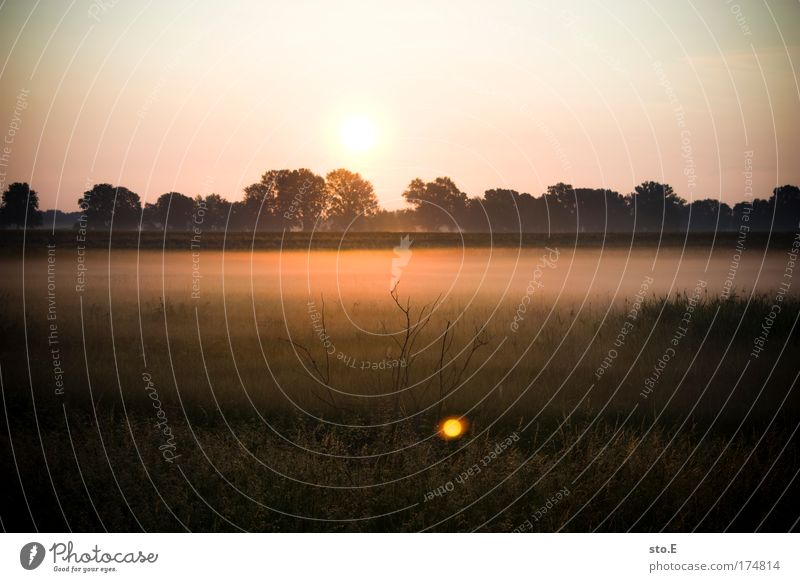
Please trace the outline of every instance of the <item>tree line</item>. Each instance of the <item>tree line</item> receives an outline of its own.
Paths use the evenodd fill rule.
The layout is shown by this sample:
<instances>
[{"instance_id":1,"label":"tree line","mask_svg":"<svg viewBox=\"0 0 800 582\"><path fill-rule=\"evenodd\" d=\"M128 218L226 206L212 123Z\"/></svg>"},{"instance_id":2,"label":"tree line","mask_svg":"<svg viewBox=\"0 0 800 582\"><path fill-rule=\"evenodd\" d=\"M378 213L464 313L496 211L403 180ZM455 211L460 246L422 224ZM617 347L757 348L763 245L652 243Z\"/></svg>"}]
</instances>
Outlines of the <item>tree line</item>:
<instances>
[{"instance_id":1,"label":"tree line","mask_svg":"<svg viewBox=\"0 0 800 582\"><path fill-rule=\"evenodd\" d=\"M7 227L75 227L79 221L89 230L165 230L184 231L198 228L214 231L350 230L365 231L566 232L636 232L735 231L744 226L753 230L796 230L800 221L800 189L792 184L776 187L769 198L729 204L710 198L688 202L676 194L670 185L652 181L643 182L626 195L604 188L576 188L563 182L550 186L539 197L505 188L488 189L482 196L468 196L449 177L440 177L428 182L415 177L402 194L408 207L392 211L381 209L372 184L357 173L338 168L323 177L303 168L292 170L268 170L259 181L244 188L243 200L232 202L218 194L190 197L176 191L163 194L151 203L142 204L139 195L125 187L99 183L78 198L79 212L39 211L38 194L25 183L12 183L2 195L0 224Z\"/></svg>"}]
</instances>

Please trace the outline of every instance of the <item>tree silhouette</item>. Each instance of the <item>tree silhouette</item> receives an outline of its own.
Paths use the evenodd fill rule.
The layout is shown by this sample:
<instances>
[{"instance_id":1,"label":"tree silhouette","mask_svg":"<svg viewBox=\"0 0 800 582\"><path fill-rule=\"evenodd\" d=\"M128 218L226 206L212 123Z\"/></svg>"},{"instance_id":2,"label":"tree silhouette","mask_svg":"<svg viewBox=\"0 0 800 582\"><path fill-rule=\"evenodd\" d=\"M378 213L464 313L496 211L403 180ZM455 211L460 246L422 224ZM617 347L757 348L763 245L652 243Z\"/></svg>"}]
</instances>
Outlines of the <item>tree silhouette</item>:
<instances>
[{"instance_id":1,"label":"tree silhouette","mask_svg":"<svg viewBox=\"0 0 800 582\"><path fill-rule=\"evenodd\" d=\"M485 192L482 202L492 230L499 232L520 232L523 228L526 205L522 198L531 196L527 194L520 195L516 190L502 189L492 189Z\"/></svg>"},{"instance_id":2,"label":"tree silhouette","mask_svg":"<svg viewBox=\"0 0 800 582\"><path fill-rule=\"evenodd\" d=\"M784 185L774 189L769 202L775 206L775 215L774 228L778 230L786 230L793 231L800 228L799 220L800 222L800 189L792 185Z\"/></svg>"},{"instance_id":3,"label":"tree silhouette","mask_svg":"<svg viewBox=\"0 0 800 582\"><path fill-rule=\"evenodd\" d=\"M568 184L560 183L549 187L544 197L546 204L546 209L551 230L555 232L604 232L610 230L630 230L630 213L625 198L617 192L605 189L575 188Z\"/></svg>"},{"instance_id":4,"label":"tree silhouette","mask_svg":"<svg viewBox=\"0 0 800 582\"><path fill-rule=\"evenodd\" d=\"M138 195L124 187L104 183L97 184L90 190L84 193L83 197L79 199L78 203L87 216L88 228L95 230L104 230L113 227L119 229L135 228L138 224L141 211L140 199Z\"/></svg>"},{"instance_id":5,"label":"tree silhouette","mask_svg":"<svg viewBox=\"0 0 800 582\"><path fill-rule=\"evenodd\" d=\"M329 204L327 216L334 228L342 230L349 227L359 216L372 217L379 211L378 201L371 183L363 178L357 173L351 172L345 169L338 169L328 173L326 177L327 197Z\"/></svg>"},{"instance_id":6,"label":"tree silhouette","mask_svg":"<svg viewBox=\"0 0 800 582\"><path fill-rule=\"evenodd\" d=\"M659 232L665 230L681 230L684 221L686 204L684 200L675 194L671 186L651 181L647 181L635 187L635 191L630 196L630 203L636 222L636 230L644 232Z\"/></svg>"},{"instance_id":7,"label":"tree silhouette","mask_svg":"<svg viewBox=\"0 0 800 582\"><path fill-rule=\"evenodd\" d=\"M580 188L575 190L577 220L579 232L602 232L624 228L628 225L628 208L623 197L618 192L602 189Z\"/></svg>"},{"instance_id":8,"label":"tree silhouette","mask_svg":"<svg viewBox=\"0 0 800 582\"><path fill-rule=\"evenodd\" d=\"M143 228L193 229L253 231L309 230L315 228L343 230L358 216L358 230L387 231L425 230L430 231L573 233L632 232L635 222L636 232L699 232L736 231L743 227L756 231L793 231L800 228L800 189L793 185L777 186L768 200L759 198L731 206L715 199L700 199L687 204L669 185L651 181L641 183L627 196L602 188L577 188L562 182L550 186L539 197L506 188L491 188L481 196L468 197L449 177L438 177L429 183L415 177L402 194L409 207L392 211L381 210L371 183L357 173L341 168L329 172L325 178L305 168L266 171L258 182L245 187L242 201L230 202L218 194L192 198L176 192L163 193L154 203L144 205ZM138 195L121 186L97 184L80 199L81 213L87 214L90 229L116 228L125 229L137 228L142 210ZM42 223L37 194L26 184L14 183L4 192L0 214L2 225L36 226ZM59 224L76 219L55 211L47 211Z\"/></svg>"},{"instance_id":9,"label":"tree silhouette","mask_svg":"<svg viewBox=\"0 0 800 582\"><path fill-rule=\"evenodd\" d=\"M235 222L237 226L245 226L248 230L258 228L262 230L280 230L284 221L281 216L281 198L279 194L281 187L286 191L291 172L290 170L269 170L263 174L260 181L244 188L243 201L234 207Z\"/></svg>"},{"instance_id":10,"label":"tree silhouette","mask_svg":"<svg viewBox=\"0 0 800 582\"><path fill-rule=\"evenodd\" d=\"M317 222L324 219L327 209L327 195L324 178L306 169L298 169L291 172L288 182L288 187L280 192L283 207L289 206L289 214L294 214L295 218L288 219L296 222L301 230L311 230L319 226ZM287 219L286 211L282 218Z\"/></svg>"},{"instance_id":11,"label":"tree silhouette","mask_svg":"<svg viewBox=\"0 0 800 582\"><path fill-rule=\"evenodd\" d=\"M236 208L237 223L261 230L283 229L302 230L311 230L319 220L324 219L326 210L326 193L325 180L308 169L301 168L296 170L270 170L263 175L260 181L245 188L243 203Z\"/></svg>"},{"instance_id":12,"label":"tree silhouette","mask_svg":"<svg viewBox=\"0 0 800 582\"><path fill-rule=\"evenodd\" d=\"M194 211L194 201L189 197L177 192L171 192L160 195L154 204L146 204L145 209L145 219L162 228L176 230L188 230L191 226L192 218Z\"/></svg>"},{"instance_id":13,"label":"tree silhouette","mask_svg":"<svg viewBox=\"0 0 800 582\"><path fill-rule=\"evenodd\" d=\"M577 227L577 204L575 191L571 184L559 183L548 187L546 192L543 196L545 203L549 230L555 232L574 232Z\"/></svg>"},{"instance_id":14,"label":"tree silhouette","mask_svg":"<svg viewBox=\"0 0 800 582\"><path fill-rule=\"evenodd\" d=\"M39 205L37 192L31 189L27 183L11 183L2 196L2 202L0 205L0 223L5 226L13 224L18 228L22 226L34 227L42 224L42 214L38 209Z\"/></svg>"},{"instance_id":15,"label":"tree silhouette","mask_svg":"<svg viewBox=\"0 0 800 582\"><path fill-rule=\"evenodd\" d=\"M228 219L229 211L232 204L219 194L213 193L208 195L204 198L199 195L194 198L196 219L194 221L194 225L204 230L216 231L225 229Z\"/></svg>"},{"instance_id":16,"label":"tree silhouette","mask_svg":"<svg viewBox=\"0 0 800 582\"><path fill-rule=\"evenodd\" d=\"M712 199L694 200L689 206L689 218L690 222L689 226L691 231L699 231L712 232L718 230L727 230L732 227L733 211L728 205L717 200Z\"/></svg>"},{"instance_id":17,"label":"tree silhouette","mask_svg":"<svg viewBox=\"0 0 800 582\"><path fill-rule=\"evenodd\" d=\"M464 218L467 208L467 197L449 177L438 177L432 182L425 183L419 178L413 179L402 195L415 209L421 226L435 230L459 228L459 221Z\"/></svg>"},{"instance_id":18,"label":"tree silhouette","mask_svg":"<svg viewBox=\"0 0 800 582\"><path fill-rule=\"evenodd\" d=\"M740 202L736 204L733 209L734 215L734 223L738 226L746 226L752 230L763 231L772 230L773 226L773 219L774 205L771 201L757 198L751 201Z\"/></svg>"}]
</instances>

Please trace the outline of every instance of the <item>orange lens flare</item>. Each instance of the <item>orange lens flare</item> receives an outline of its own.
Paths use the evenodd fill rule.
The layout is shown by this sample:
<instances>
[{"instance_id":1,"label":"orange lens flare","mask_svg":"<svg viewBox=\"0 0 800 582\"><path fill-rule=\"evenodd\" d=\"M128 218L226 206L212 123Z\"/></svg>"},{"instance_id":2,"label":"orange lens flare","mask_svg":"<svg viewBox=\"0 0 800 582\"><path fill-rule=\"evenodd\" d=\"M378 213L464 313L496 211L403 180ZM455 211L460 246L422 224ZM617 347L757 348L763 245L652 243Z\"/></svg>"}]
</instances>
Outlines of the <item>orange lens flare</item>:
<instances>
[{"instance_id":1,"label":"orange lens flare","mask_svg":"<svg viewBox=\"0 0 800 582\"><path fill-rule=\"evenodd\" d=\"M438 429L439 436L445 440L453 440L462 436L466 431L468 427L468 423L466 419L462 417L451 417L443 419L439 424Z\"/></svg>"}]
</instances>

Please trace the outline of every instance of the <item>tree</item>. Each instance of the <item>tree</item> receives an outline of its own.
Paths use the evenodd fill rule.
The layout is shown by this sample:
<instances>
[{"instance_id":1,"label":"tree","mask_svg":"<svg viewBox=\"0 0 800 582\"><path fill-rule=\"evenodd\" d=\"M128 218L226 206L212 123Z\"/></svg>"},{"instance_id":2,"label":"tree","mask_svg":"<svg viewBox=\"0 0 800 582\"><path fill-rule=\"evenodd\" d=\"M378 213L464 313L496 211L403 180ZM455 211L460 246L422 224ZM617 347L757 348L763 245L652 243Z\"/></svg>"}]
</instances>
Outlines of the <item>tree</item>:
<instances>
[{"instance_id":1,"label":"tree","mask_svg":"<svg viewBox=\"0 0 800 582\"><path fill-rule=\"evenodd\" d=\"M138 195L124 187L104 183L95 185L92 189L84 193L83 197L79 199L78 204L87 216L88 227L93 230L106 229L113 227L118 229L135 228L138 224L141 211L140 199Z\"/></svg>"},{"instance_id":2,"label":"tree","mask_svg":"<svg viewBox=\"0 0 800 582\"><path fill-rule=\"evenodd\" d=\"M167 228L181 230L185 230L190 229L194 212L194 201L189 197L177 192L170 192L161 195L153 205L146 204L145 210L146 214L150 212L150 219L155 223L166 229Z\"/></svg>"},{"instance_id":3,"label":"tree","mask_svg":"<svg viewBox=\"0 0 800 582\"><path fill-rule=\"evenodd\" d=\"M143 210L142 223L144 229L154 229L163 226L160 220L160 213L156 203L145 203Z\"/></svg>"},{"instance_id":4,"label":"tree","mask_svg":"<svg viewBox=\"0 0 800 582\"><path fill-rule=\"evenodd\" d=\"M318 220L325 218L326 206L326 196L325 179L306 169L302 168L297 170L271 170L262 175L261 181L244 188L244 201L235 208L237 217L237 224L248 225L247 228L272 229L299 229L304 230L313 229Z\"/></svg>"},{"instance_id":5,"label":"tree","mask_svg":"<svg viewBox=\"0 0 800 582\"><path fill-rule=\"evenodd\" d=\"M554 232L574 232L577 227L577 204L575 191L571 184L560 183L546 187L547 191L543 197L545 203L546 213L548 221L548 230Z\"/></svg>"},{"instance_id":6,"label":"tree","mask_svg":"<svg viewBox=\"0 0 800 582\"><path fill-rule=\"evenodd\" d=\"M42 214L38 209L39 205L37 192L31 189L27 183L11 183L2 196L2 202L0 205L0 222L3 225L14 225L18 228L22 226L32 227L42 225Z\"/></svg>"},{"instance_id":7,"label":"tree","mask_svg":"<svg viewBox=\"0 0 800 582\"><path fill-rule=\"evenodd\" d=\"M575 190L576 216L580 232L601 232L626 230L630 228L629 217L629 210L624 198L617 192L605 189L579 188Z\"/></svg>"},{"instance_id":8,"label":"tree","mask_svg":"<svg viewBox=\"0 0 800 582\"><path fill-rule=\"evenodd\" d=\"M784 185L774 189L769 202L774 206L775 215L774 228L777 230L784 230L793 231L798 229L800 218L800 190L797 186L789 185Z\"/></svg>"},{"instance_id":9,"label":"tree","mask_svg":"<svg viewBox=\"0 0 800 582\"><path fill-rule=\"evenodd\" d=\"M467 208L467 195L459 189L449 177L438 177L432 182L425 183L421 179L417 178L411 181L403 196L415 209L421 226L435 230L444 229L461 228L460 221L464 218Z\"/></svg>"},{"instance_id":10,"label":"tree","mask_svg":"<svg viewBox=\"0 0 800 582\"><path fill-rule=\"evenodd\" d=\"M624 197L612 190L589 188L573 188L571 184L558 183L547 188L547 193L543 196L550 230L556 232L587 232L624 231L630 228L629 209Z\"/></svg>"},{"instance_id":11,"label":"tree","mask_svg":"<svg viewBox=\"0 0 800 582\"><path fill-rule=\"evenodd\" d=\"M278 195L281 185L285 184L291 174L291 170L269 170L263 174L260 181L244 188L244 197L242 202L256 214L259 214L259 220L267 219L278 216L280 212Z\"/></svg>"},{"instance_id":12,"label":"tree","mask_svg":"<svg viewBox=\"0 0 800 582\"><path fill-rule=\"evenodd\" d=\"M491 230L499 232L520 232L522 225L522 212L520 195L517 191L505 189L491 189L484 192L483 205L491 225Z\"/></svg>"},{"instance_id":13,"label":"tree","mask_svg":"<svg viewBox=\"0 0 800 582\"><path fill-rule=\"evenodd\" d=\"M487 206L482 197L468 197L462 219L459 220L459 226L462 231L471 232L487 232L493 230L500 230L500 226L496 225L491 219Z\"/></svg>"},{"instance_id":14,"label":"tree","mask_svg":"<svg viewBox=\"0 0 800 582\"><path fill-rule=\"evenodd\" d=\"M689 206L689 226L691 231L704 231L709 232L730 230L732 221L732 209L726 204L720 201L712 199L694 200Z\"/></svg>"},{"instance_id":15,"label":"tree","mask_svg":"<svg viewBox=\"0 0 800 582\"><path fill-rule=\"evenodd\" d=\"M213 231L225 229L228 221L228 217L231 203L218 194L213 193L206 196L205 199L199 195L194 200L196 212L199 220L202 220L201 228L208 229Z\"/></svg>"},{"instance_id":16,"label":"tree","mask_svg":"<svg viewBox=\"0 0 800 582\"><path fill-rule=\"evenodd\" d=\"M684 226L686 202L674 192L671 186L651 181L647 181L635 187L635 191L629 197L630 203L636 222L637 231L653 232L682 229Z\"/></svg>"},{"instance_id":17,"label":"tree","mask_svg":"<svg viewBox=\"0 0 800 582\"><path fill-rule=\"evenodd\" d=\"M282 183L278 193L280 205L283 210L282 215L283 220L288 222L290 228L298 228L302 230L311 230L318 227L318 222L324 219L327 211L327 194L324 178L315 174L309 170L300 168L291 172L287 180Z\"/></svg>"},{"instance_id":18,"label":"tree","mask_svg":"<svg viewBox=\"0 0 800 582\"><path fill-rule=\"evenodd\" d=\"M332 221L334 228L343 229L347 228L359 217L370 217L376 215L379 209L378 201L371 183L363 178L357 173L351 172L345 169L337 169L327 174L326 181L328 208L327 217Z\"/></svg>"}]
</instances>

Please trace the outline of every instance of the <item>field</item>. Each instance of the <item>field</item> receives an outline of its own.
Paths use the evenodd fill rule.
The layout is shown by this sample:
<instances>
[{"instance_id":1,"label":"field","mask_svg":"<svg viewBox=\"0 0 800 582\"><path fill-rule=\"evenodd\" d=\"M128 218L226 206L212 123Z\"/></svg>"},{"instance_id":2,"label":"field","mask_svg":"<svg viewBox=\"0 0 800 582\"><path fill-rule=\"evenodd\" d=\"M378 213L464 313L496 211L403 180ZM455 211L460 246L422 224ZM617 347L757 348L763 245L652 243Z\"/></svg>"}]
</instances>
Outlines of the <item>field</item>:
<instances>
[{"instance_id":1,"label":"field","mask_svg":"<svg viewBox=\"0 0 800 582\"><path fill-rule=\"evenodd\" d=\"M406 251L374 250L259 251L92 249L80 260L73 245L35 245L24 262L11 254L2 257L2 369L6 455L2 459L8 487L1 514L4 529L140 531L558 531L786 531L795 527L798 460L797 331L800 304L794 287L777 299L787 257L780 249L749 251L730 285L731 240L712 251L651 246L637 250L551 246L449 248L417 240ZM462 438L446 441L436 433L440 420L455 416L468 427Z\"/></svg>"}]
</instances>

